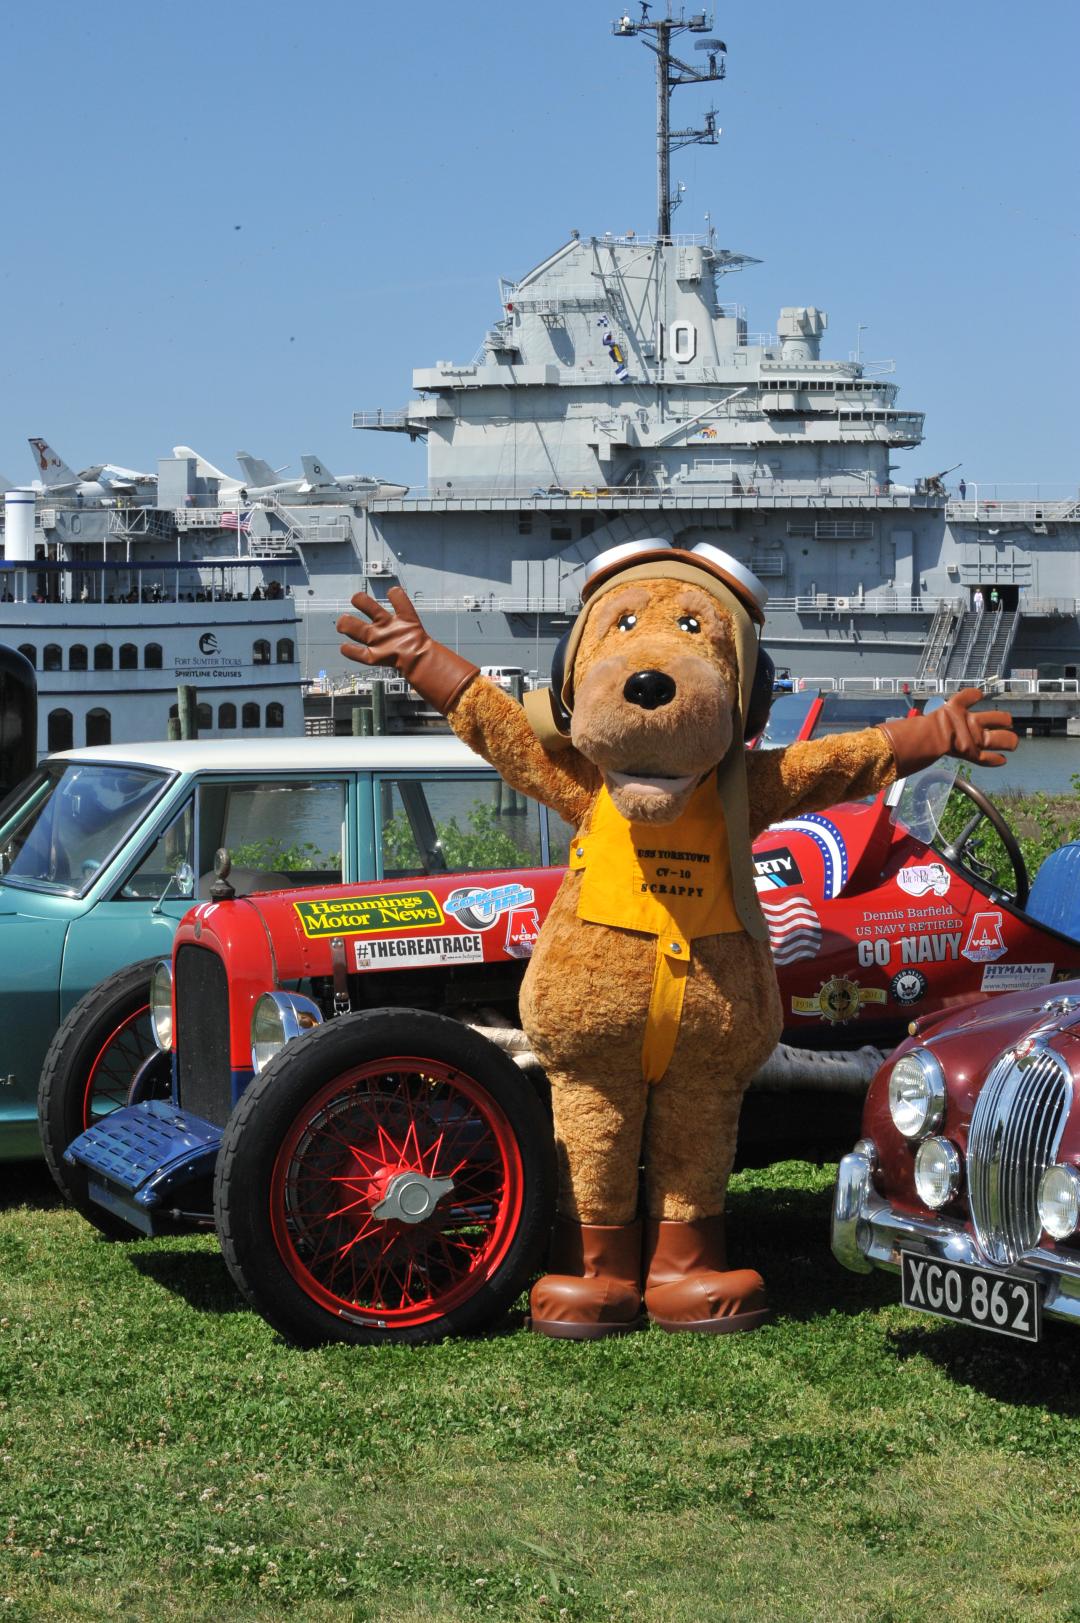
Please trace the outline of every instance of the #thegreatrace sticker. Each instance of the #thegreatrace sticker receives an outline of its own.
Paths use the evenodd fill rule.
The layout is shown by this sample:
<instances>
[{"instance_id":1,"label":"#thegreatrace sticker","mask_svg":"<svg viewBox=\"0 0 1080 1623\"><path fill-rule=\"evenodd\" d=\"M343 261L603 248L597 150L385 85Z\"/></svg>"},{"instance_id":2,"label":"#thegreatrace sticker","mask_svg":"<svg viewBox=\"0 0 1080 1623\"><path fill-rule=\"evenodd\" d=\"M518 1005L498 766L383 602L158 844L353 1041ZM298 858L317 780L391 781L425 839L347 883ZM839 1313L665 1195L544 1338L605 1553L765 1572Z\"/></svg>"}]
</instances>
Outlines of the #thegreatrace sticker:
<instances>
[{"instance_id":1,"label":"#thegreatrace sticker","mask_svg":"<svg viewBox=\"0 0 1080 1623\"><path fill-rule=\"evenodd\" d=\"M440 927L446 922L439 902L430 890L417 891L319 901L298 902L293 904L306 936L310 939L384 931L391 929L412 928L428 929Z\"/></svg>"},{"instance_id":2,"label":"#thegreatrace sticker","mask_svg":"<svg viewBox=\"0 0 1080 1623\"><path fill-rule=\"evenodd\" d=\"M356 967L359 972L389 968L421 967L483 962L483 938L479 933L436 936L426 935L370 940L359 940L354 943Z\"/></svg>"},{"instance_id":3,"label":"#thegreatrace sticker","mask_svg":"<svg viewBox=\"0 0 1080 1623\"><path fill-rule=\"evenodd\" d=\"M875 1004L885 1005L888 993L882 988L862 988L859 983L837 975L824 983L816 997L793 997L791 1001L792 1013L804 1016L822 1017L831 1024L846 1023L856 1018L864 1005Z\"/></svg>"}]
</instances>

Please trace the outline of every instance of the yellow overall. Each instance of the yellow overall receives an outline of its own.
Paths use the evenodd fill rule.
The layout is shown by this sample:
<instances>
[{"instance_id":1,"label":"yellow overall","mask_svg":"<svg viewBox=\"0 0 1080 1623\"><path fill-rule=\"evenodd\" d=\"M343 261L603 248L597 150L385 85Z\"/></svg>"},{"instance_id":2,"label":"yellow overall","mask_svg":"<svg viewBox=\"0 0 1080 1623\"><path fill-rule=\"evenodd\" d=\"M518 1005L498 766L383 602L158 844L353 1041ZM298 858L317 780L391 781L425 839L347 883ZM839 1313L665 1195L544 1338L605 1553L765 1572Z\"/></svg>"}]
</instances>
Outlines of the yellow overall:
<instances>
[{"instance_id":1,"label":"yellow overall","mask_svg":"<svg viewBox=\"0 0 1080 1623\"><path fill-rule=\"evenodd\" d=\"M583 871L577 911L582 921L654 935L657 941L653 979L642 1050L642 1076L647 1083L660 1081L669 1066L677 1039L693 942L705 936L742 930L734 899L727 829L715 775L711 773L693 793L683 814L674 822L661 825L631 823L619 814L606 788L600 790L587 833L573 840L569 868Z\"/></svg>"}]
</instances>

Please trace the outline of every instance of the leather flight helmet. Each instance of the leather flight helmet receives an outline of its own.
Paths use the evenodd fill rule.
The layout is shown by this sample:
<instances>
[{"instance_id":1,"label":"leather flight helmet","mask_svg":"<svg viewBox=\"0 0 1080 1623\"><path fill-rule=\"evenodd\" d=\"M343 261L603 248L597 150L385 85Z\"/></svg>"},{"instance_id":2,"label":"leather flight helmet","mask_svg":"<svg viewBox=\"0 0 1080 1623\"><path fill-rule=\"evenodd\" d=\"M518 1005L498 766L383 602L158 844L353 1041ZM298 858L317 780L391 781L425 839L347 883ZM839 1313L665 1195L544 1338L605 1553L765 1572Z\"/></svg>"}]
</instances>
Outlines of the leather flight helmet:
<instances>
[{"instance_id":1,"label":"leather flight helmet","mask_svg":"<svg viewBox=\"0 0 1080 1623\"><path fill-rule=\"evenodd\" d=\"M591 600L629 579L658 576L685 580L709 590L731 610L734 599L745 739L754 737L764 728L772 698L773 662L759 642L768 592L762 582L741 562L711 543L702 542L689 549L679 549L666 540L648 538L608 548L593 559L581 591L583 608L572 627L562 636L553 654L551 688L526 695L526 708L532 725L545 744L569 739L573 701L568 677Z\"/></svg>"}]
</instances>

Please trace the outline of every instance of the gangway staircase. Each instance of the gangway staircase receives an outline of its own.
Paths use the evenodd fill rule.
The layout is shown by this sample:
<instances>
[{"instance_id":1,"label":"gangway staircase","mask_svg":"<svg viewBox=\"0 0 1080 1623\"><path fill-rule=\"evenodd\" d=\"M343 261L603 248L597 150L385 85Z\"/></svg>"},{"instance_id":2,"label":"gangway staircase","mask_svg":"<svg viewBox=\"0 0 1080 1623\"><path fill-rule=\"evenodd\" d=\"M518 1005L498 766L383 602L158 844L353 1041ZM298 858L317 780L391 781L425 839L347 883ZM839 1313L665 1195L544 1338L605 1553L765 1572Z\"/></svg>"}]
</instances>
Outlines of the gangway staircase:
<instances>
[{"instance_id":1,"label":"gangway staircase","mask_svg":"<svg viewBox=\"0 0 1080 1623\"><path fill-rule=\"evenodd\" d=\"M938 608L930 628L917 671L918 679L941 679L951 656L964 616L962 611L953 604L942 602Z\"/></svg>"},{"instance_id":2,"label":"gangway staircase","mask_svg":"<svg viewBox=\"0 0 1080 1623\"><path fill-rule=\"evenodd\" d=\"M1020 617L1019 611L993 610L967 610L960 618L948 657L938 670L928 673L943 682L957 682L973 685L981 684L990 677L1003 675L1014 643Z\"/></svg>"}]
</instances>

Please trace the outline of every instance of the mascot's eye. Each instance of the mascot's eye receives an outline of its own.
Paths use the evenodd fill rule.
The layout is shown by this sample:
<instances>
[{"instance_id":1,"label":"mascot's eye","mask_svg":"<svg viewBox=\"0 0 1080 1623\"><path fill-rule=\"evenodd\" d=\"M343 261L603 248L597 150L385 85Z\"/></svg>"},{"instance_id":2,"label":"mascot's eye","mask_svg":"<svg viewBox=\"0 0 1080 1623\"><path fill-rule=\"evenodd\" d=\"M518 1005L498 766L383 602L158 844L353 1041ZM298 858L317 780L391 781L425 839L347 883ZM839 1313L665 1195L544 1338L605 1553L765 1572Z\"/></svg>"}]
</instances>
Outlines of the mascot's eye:
<instances>
[{"instance_id":1,"label":"mascot's eye","mask_svg":"<svg viewBox=\"0 0 1080 1623\"><path fill-rule=\"evenodd\" d=\"M637 623L637 618L636 614L630 613L624 613L617 622L617 626L620 631L628 631L634 628Z\"/></svg>"},{"instance_id":2,"label":"mascot's eye","mask_svg":"<svg viewBox=\"0 0 1080 1623\"><path fill-rule=\"evenodd\" d=\"M700 632L700 623L696 617L689 615L679 616L678 623L680 630L688 633L695 634Z\"/></svg>"}]
</instances>

